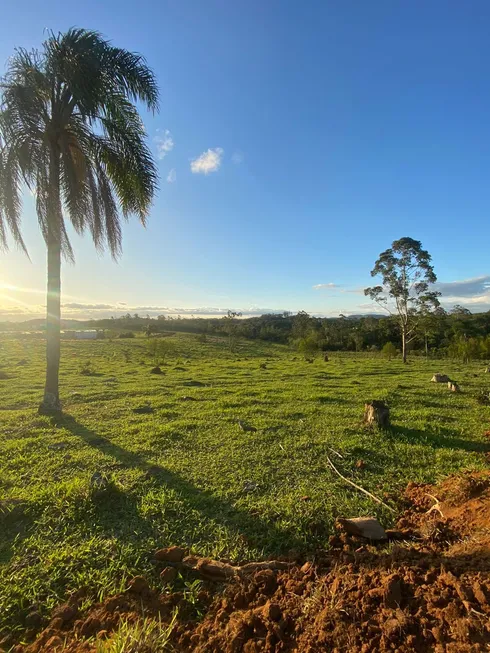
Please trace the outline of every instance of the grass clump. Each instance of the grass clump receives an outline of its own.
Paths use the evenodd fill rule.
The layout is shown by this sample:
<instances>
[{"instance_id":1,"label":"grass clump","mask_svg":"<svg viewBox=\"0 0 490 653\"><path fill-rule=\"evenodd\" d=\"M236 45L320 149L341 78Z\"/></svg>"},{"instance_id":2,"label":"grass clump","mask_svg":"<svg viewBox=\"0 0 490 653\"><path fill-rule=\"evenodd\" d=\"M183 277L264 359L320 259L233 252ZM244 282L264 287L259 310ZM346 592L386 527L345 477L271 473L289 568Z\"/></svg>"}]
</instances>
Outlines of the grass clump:
<instances>
[{"instance_id":1,"label":"grass clump","mask_svg":"<svg viewBox=\"0 0 490 653\"><path fill-rule=\"evenodd\" d=\"M174 651L174 648L170 644L170 637L175 624L177 613L175 612L169 625L164 625L160 622L156 620L148 618L133 623L126 621L122 621L117 630L109 639L103 640L98 640L95 647L96 653L162 653Z\"/></svg>"}]
</instances>

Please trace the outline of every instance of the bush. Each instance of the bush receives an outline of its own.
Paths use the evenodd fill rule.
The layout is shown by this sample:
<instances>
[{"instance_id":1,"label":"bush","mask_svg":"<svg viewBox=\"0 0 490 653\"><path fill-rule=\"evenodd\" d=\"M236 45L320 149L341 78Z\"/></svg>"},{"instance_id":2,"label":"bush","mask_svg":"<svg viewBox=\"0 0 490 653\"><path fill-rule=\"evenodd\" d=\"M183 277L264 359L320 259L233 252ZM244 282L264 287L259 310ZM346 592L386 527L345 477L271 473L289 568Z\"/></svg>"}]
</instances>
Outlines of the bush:
<instances>
[{"instance_id":1,"label":"bush","mask_svg":"<svg viewBox=\"0 0 490 653\"><path fill-rule=\"evenodd\" d=\"M91 362L90 361L86 361L82 366L80 369L80 374L86 376L92 376L96 375L96 372Z\"/></svg>"},{"instance_id":2,"label":"bush","mask_svg":"<svg viewBox=\"0 0 490 653\"><path fill-rule=\"evenodd\" d=\"M307 358L313 355L318 351L319 347L318 339L316 335L312 333L303 338L300 338L297 342L297 348L299 352L303 354Z\"/></svg>"},{"instance_id":3,"label":"bush","mask_svg":"<svg viewBox=\"0 0 490 653\"><path fill-rule=\"evenodd\" d=\"M166 357L173 351L174 347L173 343L165 340L155 338L148 341L148 351L153 360L155 366L158 366L160 364L165 364Z\"/></svg>"},{"instance_id":4,"label":"bush","mask_svg":"<svg viewBox=\"0 0 490 653\"><path fill-rule=\"evenodd\" d=\"M382 355L384 356L390 360L396 356L398 352L395 346L392 342L386 342L381 351Z\"/></svg>"},{"instance_id":5,"label":"bush","mask_svg":"<svg viewBox=\"0 0 490 653\"><path fill-rule=\"evenodd\" d=\"M118 337L118 338L122 339L127 338L134 338L135 336L134 332L130 331L125 331L127 332L121 332Z\"/></svg>"}]
</instances>

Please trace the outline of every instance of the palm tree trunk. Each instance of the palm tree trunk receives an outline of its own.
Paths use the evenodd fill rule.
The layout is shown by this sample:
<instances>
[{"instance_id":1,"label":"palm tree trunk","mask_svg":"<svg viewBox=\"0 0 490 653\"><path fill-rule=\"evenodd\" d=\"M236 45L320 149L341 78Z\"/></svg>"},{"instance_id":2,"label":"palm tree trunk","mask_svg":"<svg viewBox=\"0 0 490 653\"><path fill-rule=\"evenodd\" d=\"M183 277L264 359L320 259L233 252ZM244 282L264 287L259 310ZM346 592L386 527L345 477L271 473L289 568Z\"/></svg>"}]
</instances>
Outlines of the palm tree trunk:
<instances>
[{"instance_id":1,"label":"palm tree trunk","mask_svg":"<svg viewBox=\"0 0 490 653\"><path fill-rule=\"evenodd\" d=\"M47 308L46 331L46 375L44 395L43 400L39 407L39 414L54 414L62 412L59 396L60 337L60 301L61 279L61 216L59 174L59 153L54 146L51 153L50 172L50 183L52 218L48 227L49 231L47 241Z\"/></svg>"}]
</instances>

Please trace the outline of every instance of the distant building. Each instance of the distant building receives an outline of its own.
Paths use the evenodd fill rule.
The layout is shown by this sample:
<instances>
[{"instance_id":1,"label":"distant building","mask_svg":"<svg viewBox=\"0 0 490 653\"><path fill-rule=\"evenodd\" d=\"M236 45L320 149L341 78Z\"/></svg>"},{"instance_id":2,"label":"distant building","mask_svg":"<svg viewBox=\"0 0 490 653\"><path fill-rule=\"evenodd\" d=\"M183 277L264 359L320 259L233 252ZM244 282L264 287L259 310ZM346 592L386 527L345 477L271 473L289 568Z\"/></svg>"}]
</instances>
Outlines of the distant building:
<instances>
[{"instance_id":1,"label":"distant building","mask_svg":"<svg viewBox=\"0 0 490 653\"><path fill-rule=\"evenodd\" d=\"M83 331L76 331L75 334L75 339L97 339L99 333L95 330L85 330Z\"/></svg>"}]
</instances>

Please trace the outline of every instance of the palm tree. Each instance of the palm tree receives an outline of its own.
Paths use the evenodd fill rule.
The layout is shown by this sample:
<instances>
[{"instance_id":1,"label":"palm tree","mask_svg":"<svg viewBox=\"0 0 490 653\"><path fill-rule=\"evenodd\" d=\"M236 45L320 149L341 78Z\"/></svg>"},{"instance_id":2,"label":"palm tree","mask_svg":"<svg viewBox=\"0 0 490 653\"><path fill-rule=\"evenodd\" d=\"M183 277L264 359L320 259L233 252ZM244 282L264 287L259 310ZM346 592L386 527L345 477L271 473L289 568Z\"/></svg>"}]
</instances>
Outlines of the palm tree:
<instances>
[{"instance_id":1,"label":"palm tree","mask_svg":"<svg viewBox=\"0 0 490 653\"><path fill-rule=\"evenodd\" d=\"M18 50L8 62L7 73L0 83L0 246L7 249L7 231L27 254L21 231L21 194L23 183L34 193L39 225L47 247L47 297L46 352L47 364L44 397L39 409L40 414L61 411L59 395L61 258L74 259L65 224L66 215L77 233L89 231L99 252L107 246L115 259L121 253L121 214L125 219L134 213L144 225L157 185L156 167L146 142L146 133L134 103L139 100L153 111L158 110L158 90L154 76L142 56L113 46L97 32L72 28L64 34L50 35L39 51Z\"/></svg>"}]
</instances>

